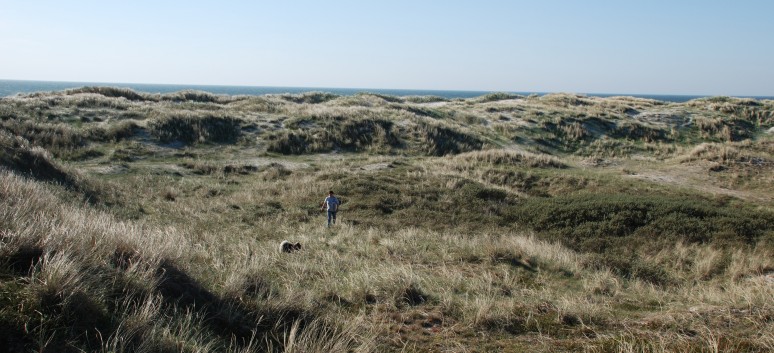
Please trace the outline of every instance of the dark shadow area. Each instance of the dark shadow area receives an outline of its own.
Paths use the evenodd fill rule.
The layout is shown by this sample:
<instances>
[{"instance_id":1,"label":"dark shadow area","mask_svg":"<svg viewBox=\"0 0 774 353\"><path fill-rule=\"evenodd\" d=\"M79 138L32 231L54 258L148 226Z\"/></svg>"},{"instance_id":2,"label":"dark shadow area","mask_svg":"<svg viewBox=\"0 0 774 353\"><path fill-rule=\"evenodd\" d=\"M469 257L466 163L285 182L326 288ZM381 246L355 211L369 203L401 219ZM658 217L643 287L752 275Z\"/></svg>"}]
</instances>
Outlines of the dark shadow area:
<instances>
[{"instance_id":1,"label":"dark shadow area","mask_svg":"<svg viewBox=\"0 0 774 353\"><path fill-rule=\"evenodd\" d=\"M521 268L530 272L537 272L537 268L530 263L529 261L524 259L520 256L509 251L503 251L501 252L497 252L492 255L492 262L497 263L501 263L509 265L515 268Z\"/></svg>"},{"instance_id":2,"label":"dark shadow area","mask_svg":"<svg viewBox=\"0 0 774 353\"><path fill-rule=\"evenodd\" d=\"M54 161L48 154L31 146L27 141L21 138L13 138L6 135L0 135L0 168L6 168L20 175L39 181L57 183L72 191L82 194L85 201L95 204L110 198L92 183Z\"/></svg>"},{"instance_id":3,"label":"dark shadow area","mask_svg":"<svg viewBox=\"0 0 774 353\"><path fill-rule=\"evenodd\" d=\"M166 303L173 307L193 309L203 314L205 318L204 322L210 330L227 339L235 339L238 344L246 344L255 335L275 347L282 347L280 335L272 335L273 331L279 333L289 329L296 320L301 322L301 329L312 319L310 314L295 308L285 308L270 310L251 307L232 299L226 299L219 297L210 291L170 261L163 261L159 267L157 273L160 279L157 288L158 292L162 294ZM269 286L265 281L259 284L253 277L252 281L259 287ZM261 292L259 288L252 289Z\"/></svg>"},{"instance_id":4,"label":"dark shadow area","mask_svg":"<svg viewBox=\"0 0 774 353\"><path fill-rule=\"evenodd\" d=\"M18 325L12 322L8 322L0 320L0 353L8 353L29 352L28 348L32 346L32 341L24 332L22 328Z\"/></svg>"},{"instance_id":5,"label":"dark shadow area","mask_svg":"<svg viewBox=\"0 0 774 353\"><path fill-rule=\"evenodd\" d=\"M7 267L14 275L21 276L28 276L33 267L37 265L42 259L44 252L41 247L29 246L21 246L16 252L11 254L4 259L0 259L7 263Z\"/></svg>"},{"instance_id":6,"label":"dark shadow area","mask_svg":"<svg viewBox=\"0 0 774 353\"><path fill-rule=\"evenodd\" d=\"M425 293L418 287L414 284L410 284L401 294L398 304L406 304L410 306L415 306L423 304L429 300L429 296Z\"/></svg>"},{"instance_id":7,"label":"dark shadow area","mask_svg":"<svg viewBox=\"0 0 774 353\"><path fill-rule=\"evenodd\" d=\"M27 176L40 181L55 182L76 190L80 188L75 177L67 173L59 166L53 163L48 157L41 153L37 153L26 146L19 144L14 144L9 146L3 144L0 153L0 165L20 174Z\"/></svg>"}]
</instances>

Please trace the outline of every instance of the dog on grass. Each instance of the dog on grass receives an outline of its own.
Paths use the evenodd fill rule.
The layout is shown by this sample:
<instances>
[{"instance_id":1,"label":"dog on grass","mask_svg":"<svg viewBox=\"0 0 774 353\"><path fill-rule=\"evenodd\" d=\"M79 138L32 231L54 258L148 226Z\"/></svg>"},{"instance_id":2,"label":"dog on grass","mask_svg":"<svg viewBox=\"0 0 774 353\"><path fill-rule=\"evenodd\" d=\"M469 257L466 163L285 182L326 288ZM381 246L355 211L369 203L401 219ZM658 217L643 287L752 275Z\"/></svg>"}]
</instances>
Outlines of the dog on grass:
<instances>
[{"instance_id":1,"label":"dog on grass","mask_svg":"<svg viewBox=\"0 0 774 353\"><path fill-rule=\"evenodd\" d=\"M281 242L280 247L280 251L286 253L291 253L297 251L301 251L302 247L300 242L294 243L289 242L285 240Z\"/></svg>"}]
</instances>

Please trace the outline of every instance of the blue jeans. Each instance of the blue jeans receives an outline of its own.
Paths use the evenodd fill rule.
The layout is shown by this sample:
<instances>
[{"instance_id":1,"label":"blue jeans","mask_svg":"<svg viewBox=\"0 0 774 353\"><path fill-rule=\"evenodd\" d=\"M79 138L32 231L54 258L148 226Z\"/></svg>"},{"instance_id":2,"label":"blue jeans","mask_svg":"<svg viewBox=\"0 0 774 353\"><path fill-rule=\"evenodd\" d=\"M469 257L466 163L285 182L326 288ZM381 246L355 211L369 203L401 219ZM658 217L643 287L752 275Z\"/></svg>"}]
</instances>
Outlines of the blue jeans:
<instances>
[{"instance_id":1,"label":"blue jeans","mask_svg":"<svg viewBox=\"0 0 774 353\"><path fill-rule=\"evenodd\" d=\"M336 215L337 211L333 211L329 210L327 212L328 222L328 226L332 225L331 224L331 223L335 224L336 222Z\"/></svg>"}]
</instances>

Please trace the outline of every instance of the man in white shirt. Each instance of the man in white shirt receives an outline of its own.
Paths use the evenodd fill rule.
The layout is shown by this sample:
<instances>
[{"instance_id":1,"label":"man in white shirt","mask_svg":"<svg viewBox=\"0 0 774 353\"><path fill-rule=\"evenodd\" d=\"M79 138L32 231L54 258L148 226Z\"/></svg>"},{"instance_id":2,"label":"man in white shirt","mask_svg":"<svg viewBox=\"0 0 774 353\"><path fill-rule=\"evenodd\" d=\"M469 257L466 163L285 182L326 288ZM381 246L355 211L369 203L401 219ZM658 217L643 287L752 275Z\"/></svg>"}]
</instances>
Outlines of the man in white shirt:
<instances>
[{"instance_id":1,"label":"man in white shirt","mask_svg":"<svg viewBox=\"0 0 774 353\"><path fill-rule=\"evenodd\" d=\"M340 202L334 195L334 191L329 191L329 193L321 205L321 211L327 209L327 226L330 227L332 223L335 224L336 222L336 216Z\"/></svg>"}]
</instances>

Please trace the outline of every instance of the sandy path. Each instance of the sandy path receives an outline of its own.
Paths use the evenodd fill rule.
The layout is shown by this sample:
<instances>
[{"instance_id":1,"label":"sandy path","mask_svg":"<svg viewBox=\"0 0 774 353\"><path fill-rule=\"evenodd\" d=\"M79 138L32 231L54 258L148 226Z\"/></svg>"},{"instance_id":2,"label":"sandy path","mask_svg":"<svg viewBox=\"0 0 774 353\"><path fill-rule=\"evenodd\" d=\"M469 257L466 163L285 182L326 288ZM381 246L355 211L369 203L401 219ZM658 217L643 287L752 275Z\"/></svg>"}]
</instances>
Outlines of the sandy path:
<instances>
[{"instance_id":1,"label":"sandy path","mask_svg":"<svg viewBox=\"0 0 774 353\"><path fill-rule=\"evenodd\" d=\"M774 202L771 196L754 191L736 190L714 185L707 174L706 168L699 166L677 166L667 170L639 170L627 177L649 181L657 183L667 184L683 188L696 190L714 195L726 195L745 200L761 203L770 203Z\"/></svg>"}]
</instances>

